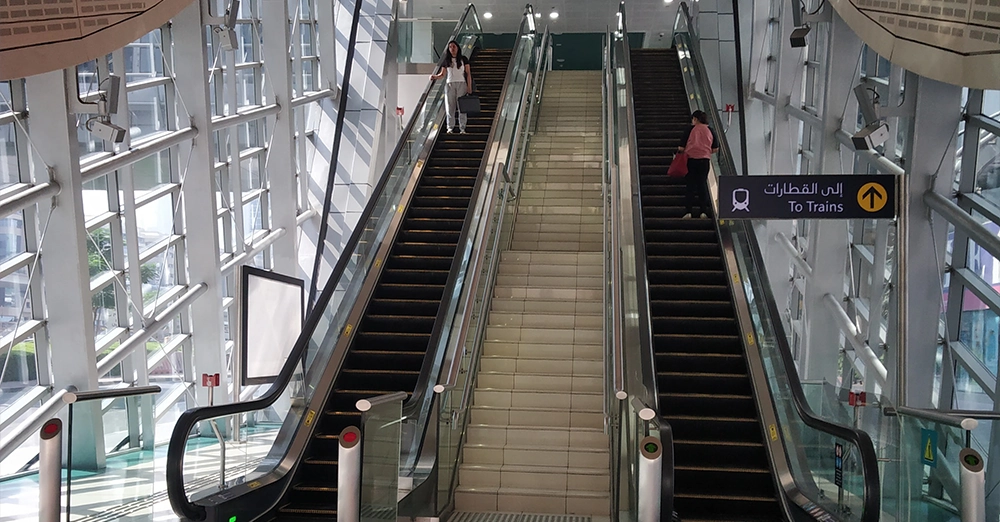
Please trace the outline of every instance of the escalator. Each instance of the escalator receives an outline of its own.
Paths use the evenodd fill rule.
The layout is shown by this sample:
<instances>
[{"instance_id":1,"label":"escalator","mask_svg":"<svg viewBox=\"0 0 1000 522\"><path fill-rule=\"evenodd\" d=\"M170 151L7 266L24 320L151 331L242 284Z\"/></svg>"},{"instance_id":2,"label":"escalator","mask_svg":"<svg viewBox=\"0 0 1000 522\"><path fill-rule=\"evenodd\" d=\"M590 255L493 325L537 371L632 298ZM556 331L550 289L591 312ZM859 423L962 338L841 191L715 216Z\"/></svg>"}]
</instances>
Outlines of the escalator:
<instances>
[{"instance_id":1,"label":"escalator","mask_svg":"<svg viewBox=\"0 0 1000 522\"><path fill-rule=\"evenodd\" d=\"M435 381L442 358L440 336L447 317L455 308L442 305L462 268L456 258L460 243L473 233L471 208L488 183L480 176L503 92L512 51L483 49L466 35L461 40L471 58L481 112L468 118L467 133L445 133L441 115L444 85L429 84L374 193L318 301L273 385L259 398L243 402L190 409L178 418L167 454L167 488L173 510L185 520L328 520L337 518L339 437L345 427L363 425L357 401L379 396L408 397L413 437L419 442L423 432L419 420L428 414L419 410ZM194 476L185 469L185 456L197 457L200 435L227 429L232 420L248 415L235 440L255 435L249 415L273 407L280 397L290 395L293 402L276 426L263 432L270 450L241 477L222 474L223 488L186 491L186 481ZM475 14L470 4L457 27L456 35Z\"/></svg>"},{"instance_id":2,"label":"escalator","mask_svg":"<svg viewBox=\"0 0 1000 522\"><path fill-rule=\"evenodd\" d=\"M621 509L638 510L652 501L642 501L642 476L633 472L634 446L647 436L658 436L663 445L659 518L687 521L795 521L830 520L876 522L882 517L879 465L872 439L863 431L816 416L806 400L751 220L714 220L719 176L736 176L738 171L693 31L694 23L686 3L679 4L672 49L630 49L624 1L619 5L617 33L608 36L608 70L625 70L623 75L607 74L606 90L612 133L608 149L619 168L611 170L625 228L620 234L621 259L634 261L634 276L629 277L630 263L622 264L622 370L619 378L630 399L621 409L621 456L618 478L640 492L638 500L621 501ZM710 207L705 218L686 216L686 180L667 177L668 168L696 109L704 111L721 144L708 177Z\"/></svg>"},{"instance_id":3,"label":"escalator","mask_svg":"<svg viewBox=\"0 0 1000 522\"><path fill-rule=\"evenodd\" d=\"M783 518L764 442L763 428L760 424L718 236L712 218L681 218L685 213L685 180L666 176L670 161L690 123L690 109L676 49L633 49L630 62L642 65L633 69L633 87L641 199L652 328L660 413L672 426L674 439L674 509L685 520L779 520Z\"/></svg>"},{"instance_id":4,"label":"escalator","mask_svg":"<svg viewBox=\"0 0 1000 522\"><path fill-rule=\"evenodd\" d=\"M337 460L340 431L350 425L359 425L361 415L354 405L358 400L400 391L412 394L418 381L479 171L510 58L510 50L479 50L472 59L482 110L480 114L469 118L466 135L441 133L434 146L379 279L375 287L347 356L322 412L317 417L317 425L287 494L277 509L275 520L310 520L336 516Z\"/></svg>"}]
</instances>

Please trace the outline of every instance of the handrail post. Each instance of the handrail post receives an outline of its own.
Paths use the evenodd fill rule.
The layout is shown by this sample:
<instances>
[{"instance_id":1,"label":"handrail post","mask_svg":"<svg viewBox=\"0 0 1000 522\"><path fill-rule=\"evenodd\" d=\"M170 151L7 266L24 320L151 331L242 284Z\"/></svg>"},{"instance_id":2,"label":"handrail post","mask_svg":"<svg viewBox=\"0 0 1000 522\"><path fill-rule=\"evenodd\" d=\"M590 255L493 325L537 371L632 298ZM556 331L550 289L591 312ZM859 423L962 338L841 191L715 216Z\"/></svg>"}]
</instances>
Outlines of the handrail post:
<instances>
[{"instance_id":1,"label":"handrail post","mask_svg":"<svg viewBox=\"0 0 1000 522\"><path fill-rule=\"evenodd\" d=\"M337 517L338 522L360 522L361 462L361 432L356 426L349 426L342 431L339 438L338 462Z\"/></svg>"},{"instance_id":2,"label":"handrail post","mask_svg":"<svg viewBox=\"0 0 1000 522\"><path fill-rule=\"evenodd\" d=\"M652 436L648 436L640 441L640 447L638 491L638 522L660 522L662 451L662 446L658 438Z\"/></svg>"},{"instance_id":3,"label":"handrail post","mask_svg":"<svg viewBox=\"0 0 1000 522\"><path fill-rule=\"evenodd\" d=\"M38 480L39 484L39 522L59 522L61 507L62 439L62 421L58 418L53 418L46 422L40 429L39 460Z\"/></svg>"}]
</instances>

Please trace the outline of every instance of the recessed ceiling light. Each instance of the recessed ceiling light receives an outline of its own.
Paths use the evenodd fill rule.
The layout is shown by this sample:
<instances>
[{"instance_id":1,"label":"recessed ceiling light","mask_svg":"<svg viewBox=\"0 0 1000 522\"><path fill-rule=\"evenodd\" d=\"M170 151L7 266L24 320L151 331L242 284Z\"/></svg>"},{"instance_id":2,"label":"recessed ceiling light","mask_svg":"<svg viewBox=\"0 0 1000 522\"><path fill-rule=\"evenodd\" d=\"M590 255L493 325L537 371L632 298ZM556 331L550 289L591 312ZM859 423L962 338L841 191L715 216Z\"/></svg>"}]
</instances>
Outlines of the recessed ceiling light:
<instances>
[{"instance_id":1,"label":"recessed ceiling light","mask_svg":"<svg viewBox=\"0 0 1000 522\"><path fill-rule=\"evenodd\" d=\"M551 20L552 19L554 20L556 19L560 16L559 15L556 11L552 11L549 16Z\"/></svg>"},{"instance_id":2,"label":"recessed ceiling light","mask_svg":"<svg viewBox=\"0 0 1000 522\"><path fill-rule=\"evenodd\" d=\"M540 13L535 13L535 18L541 18L542 16L542 14Z\"/></svg>"},{"instance_id":3,"label":"recessed ceiling light","mask_svg":"<svg viewBox=\"0 0 1000 522\"><path fill-rule=\"evenodd\" d=\"M492 13L487 11L483 13L483 17L486 19L490 19L494 16L493 15Z\"/></svg>"}]
</instances>

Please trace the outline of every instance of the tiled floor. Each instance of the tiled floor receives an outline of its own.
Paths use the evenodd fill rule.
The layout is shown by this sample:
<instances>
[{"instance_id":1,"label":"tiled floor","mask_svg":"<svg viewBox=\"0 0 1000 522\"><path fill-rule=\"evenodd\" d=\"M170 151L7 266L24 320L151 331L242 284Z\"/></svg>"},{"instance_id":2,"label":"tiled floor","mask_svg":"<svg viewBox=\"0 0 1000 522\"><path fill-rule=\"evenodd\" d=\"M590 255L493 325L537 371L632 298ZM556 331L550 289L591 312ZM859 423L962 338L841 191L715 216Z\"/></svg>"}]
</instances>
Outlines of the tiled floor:
<instances>
[{"instance_id":1,"label":"tiled floor","mask_svg":"<svg viewBox=\"0 0 1000 522\"><path fill-rule=\"evenodd\" d=\"M466 445L464 449L456 502L459 511L549 513L609 516L609 477L608 437L603 433L603 307L603 215L601 179L601 72L550 72L546 79L537 132L531 139L510 251L502 253Z\"/></svg>"},{"instance_id":2,"label":"tiled floor","mask_svg":"<svg viewBox=\"0 0 1000 522\"><path fill-rule=\"evenodd\" d=\"M107 468L101 473L74 472L71 491L71 520L81 522L125 521L129 522L152 521L177 521L178 517L172 512L166 492L165 468L167 447L162 445L151 451L139 451L107 458ZM38 504L39 488L36 474L26 477L0 482L0 522L36 522L38 518ZM213 487L219 479L219 445L210 439L204 439L204 444L189 442L189 448L199 447L184 461L189 493ZM254 469L269 449L274 437L273 431L251 436L249 442L227 444L227 477L241 476ZM61 503L65 509L65 481Z\"/></svg>"}]
</instances>

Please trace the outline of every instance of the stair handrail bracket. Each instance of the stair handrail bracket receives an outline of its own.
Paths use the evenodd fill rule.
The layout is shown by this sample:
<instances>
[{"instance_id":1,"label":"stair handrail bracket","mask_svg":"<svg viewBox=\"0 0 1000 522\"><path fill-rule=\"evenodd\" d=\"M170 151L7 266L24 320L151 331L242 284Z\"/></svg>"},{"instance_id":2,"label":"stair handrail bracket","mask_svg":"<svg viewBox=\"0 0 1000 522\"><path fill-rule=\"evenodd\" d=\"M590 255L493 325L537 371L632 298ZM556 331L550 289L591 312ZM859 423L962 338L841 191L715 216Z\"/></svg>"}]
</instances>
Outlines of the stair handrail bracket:
<instances>
[{"instance_id":1,"label":"stair handrail bracket","mask_svg":"<svg viewBox=\"0 0 1000 522\"><path fill-rule=\"evenodd\" d=\"M756 235L749 220L721 220L714 223L722 243L725 266L731 277L727 278L737 312L737 317L760 414L767 432L765 438L783 495L781 500L803 507L825 509L835 520L841 515L820 499L814 475L820 471L809 467L795 440L795 427L782 423L780 413L794 416L796 421L811 429L825 434L839 445L841 441L857 449L863 481L863 504L860 517L850 519L865 522L879 521L881 514L881 494L878 462L872 438L864 431L824 420L814 413L806 400L787 337L784 332L776 302L769 291L770 285ZM685 74L684 81L691 109L701 109L707 113L712 127L719 129L723 127L696 39L690 32L693 24L687 2L680 4L674 31L674 42ZM718 211L718 175L738 175L735 161L726 139L720 139L720 154L713 160L708 182L710 199ZM782 373L783 385L769 377L769 371ZM781 396L792 408L780 407L774 396ZM843 455L847 458L850 448L845 447Z\"/></svg>"}]
</instances>

